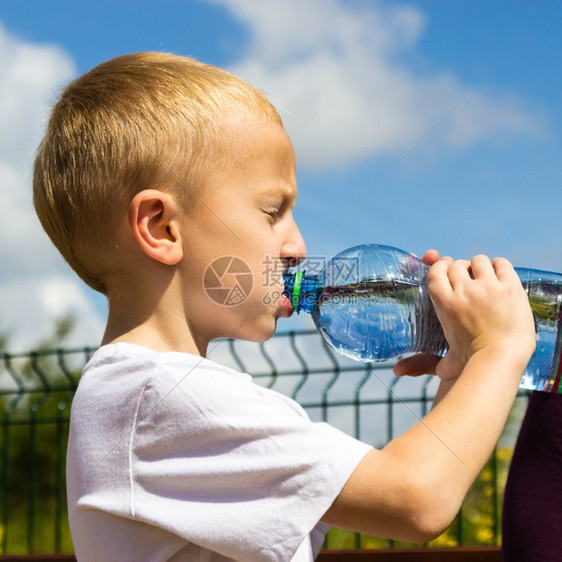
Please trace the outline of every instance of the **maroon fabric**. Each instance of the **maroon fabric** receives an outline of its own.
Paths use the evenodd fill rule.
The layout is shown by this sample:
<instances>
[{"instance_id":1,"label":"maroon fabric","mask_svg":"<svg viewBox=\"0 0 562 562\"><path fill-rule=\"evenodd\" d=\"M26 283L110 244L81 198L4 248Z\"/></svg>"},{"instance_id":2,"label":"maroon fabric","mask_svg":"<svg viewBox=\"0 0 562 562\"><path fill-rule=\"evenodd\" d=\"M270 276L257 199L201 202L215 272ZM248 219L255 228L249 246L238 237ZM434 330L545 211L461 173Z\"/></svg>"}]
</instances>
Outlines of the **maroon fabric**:
<instances>
[{"instance_id":1,"label":"maroon fabric","mask_svg":"<svg viewBox=\"0 0 562 562\"><path fill-rule=\"evenodd\" d=\"M510 468L505 492L503 516L502 561L507 562L562 562L562 395L553 395L541 392L533 392L530 397L527 411L519 434Z\"/></svg>"}]
</instances>

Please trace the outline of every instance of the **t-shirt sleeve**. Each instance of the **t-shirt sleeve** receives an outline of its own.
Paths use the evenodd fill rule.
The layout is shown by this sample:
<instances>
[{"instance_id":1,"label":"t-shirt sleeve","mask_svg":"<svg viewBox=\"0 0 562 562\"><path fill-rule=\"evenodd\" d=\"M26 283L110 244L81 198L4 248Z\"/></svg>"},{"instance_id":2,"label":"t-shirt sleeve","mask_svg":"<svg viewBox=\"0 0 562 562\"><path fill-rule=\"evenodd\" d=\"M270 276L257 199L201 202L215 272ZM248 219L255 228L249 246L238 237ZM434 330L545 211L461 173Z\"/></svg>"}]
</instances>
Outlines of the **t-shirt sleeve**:
<instances>
[{"instance_id":1,"label":"t-shirt sleeve","mask_svg":"<svg viewBox=\"0 0 562 562\"><path fill-rule=\"evenodd\" d=\"M205 364L179 378L154 377L148 380L139 406L130 453L131 502L133 517L167 529L192 542L228 557L248 561L289 560L307 535L311 533L339 493L352 472L371 447L324 423L312 423L297 404L282 396L254 384L247 375L215 371Z\"/></svg>"}]
</instances>

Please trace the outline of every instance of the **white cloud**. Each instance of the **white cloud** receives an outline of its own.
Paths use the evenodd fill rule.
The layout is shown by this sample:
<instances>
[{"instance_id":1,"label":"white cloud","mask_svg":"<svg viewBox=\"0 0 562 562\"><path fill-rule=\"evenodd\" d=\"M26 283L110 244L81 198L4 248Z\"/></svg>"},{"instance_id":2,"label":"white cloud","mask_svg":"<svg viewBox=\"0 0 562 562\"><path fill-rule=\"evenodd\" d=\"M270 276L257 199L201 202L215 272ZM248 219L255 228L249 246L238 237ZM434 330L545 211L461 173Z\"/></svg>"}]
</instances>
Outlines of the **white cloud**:
<instances>
[{"instance_id":1,"label":"white cloud","mask_svg":"<svg viewBox=\"0 0 562 562\"><path fill-rule=\"evenodd\" d=\"M319 169L345 165L376 155L404 153L432 129L458 102L463 100L435 131L444 147L454 148L463 147L482 139L503 138L521 134L537 135L543 128L542 118L526 108L522 102L508 93L493 94L485 89L464 84L459 78L445 72L426 75L414 70L407 62L420 56L415 47L428 24L423 14L414 7L384 5L378 2L345 2L338 0L286 0L279 2L256 0L213 0L227 7L233 16L246 24L250 37L248 48L243 58L230 69L263 90L280 111L295 145L300 164Z\"/></svg>"},{"instance_id":2,"label":"white cloud","mask_svg":"<svg viewBox=\"0 0 562 562\"><path fill-rule=\"evenodd\" d=\"M1 327L9 339L9 348L11 352L28 350L53 332L54 320L70 314L78 321L69 337L64 343L68 347L98 345L103 333L103 322L96 310L83 285L70 276L29 277L0 283L0 309Z\"/></svg>"},{"instance_id":3,"label":"white cloud","mask_svg":"<svg viewBox=\"0 0 562 562\"><path fill-rule=\"evenodd\" d=\"M0 85L0 157L14 163L20 164L28 161L33 152L38 141L47 110L60 86L73 76L75 69L72 59L60 49L49 45L38 45L27 43L8 33L0 24L0 74L2 78Z\"/></svg>"},{"instance_id":4,"label":"white cloud","mask_svg":"<svg viewBox=\"0 0 562 562\"><path fill-rule=\"evenodd\" d=\"M74 61L62 50L53 46L27 43L11 35L0 24L0 162L0 194L3 204L3 219L0 224L0 333L9 335L11 349L31 346L51 333L54 319L73 312L79 320L70 343L77 345L96 344L101 334L102 322L81 282L70 272L42 230L33 210L31 188L31 170L33 155L40 140L48 110L57 92L75 73Z\"/></svg>"}]
</instances>

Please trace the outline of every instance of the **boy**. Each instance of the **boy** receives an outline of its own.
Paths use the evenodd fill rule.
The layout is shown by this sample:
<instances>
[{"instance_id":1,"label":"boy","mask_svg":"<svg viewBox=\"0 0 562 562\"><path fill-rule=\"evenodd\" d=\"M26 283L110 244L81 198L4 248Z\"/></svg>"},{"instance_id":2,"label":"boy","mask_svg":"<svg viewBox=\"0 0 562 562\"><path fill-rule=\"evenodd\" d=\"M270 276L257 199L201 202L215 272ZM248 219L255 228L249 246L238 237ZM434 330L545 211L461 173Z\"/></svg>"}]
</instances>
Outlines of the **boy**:
<instances>
[{"instance_id":1,"label":"boy","mask_svg":"<svg viewBox=\"0 0 562 562\"><path fill-rule=\"evenodd\" d=\"M535 342L532 315L519 280L508 262L497 258L493 267L483 255L467 261L438 260L435 252L428 253L430 291L451 347L445 359L412 357L396 365L397 375L436 371L442 380L437 405L423 421L379 451L324 424L311 423L301 408L289 399L253 384L249 376L223 367L204 358L210 340L227 336L262 342L273 334L277 318L292 313L286 298L271 303L272 284L265 281L264 262L278 258L287 268L305 257L305 245L291 214L296 197L294 152L277 113L261 93L230 74L189 59L164 54L146 53L121 57L102 64L70 85L56 104L35 163L34 202L42 224L59 250L84 281L107 296L110 310L102 346L85 368L73 405L67 464L69 519L78 560L190 560L293 561L313 560L329 524L403 540L425 541L445 530L498 438ZM208 266L223 256L233 256L247 264L253 275L252 291L235 306L224 306L205 293L204 281Z\"/></svg>"}]
</instances>

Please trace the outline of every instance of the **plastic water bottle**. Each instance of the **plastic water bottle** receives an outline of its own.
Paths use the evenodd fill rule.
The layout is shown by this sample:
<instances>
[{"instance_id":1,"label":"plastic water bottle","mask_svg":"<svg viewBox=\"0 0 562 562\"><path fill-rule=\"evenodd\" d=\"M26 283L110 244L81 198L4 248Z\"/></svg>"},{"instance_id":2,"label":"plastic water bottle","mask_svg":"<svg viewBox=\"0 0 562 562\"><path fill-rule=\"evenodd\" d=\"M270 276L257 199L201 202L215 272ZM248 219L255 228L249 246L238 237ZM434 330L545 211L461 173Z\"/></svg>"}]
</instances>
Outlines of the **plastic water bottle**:
<instances>
[{"instance_id":1,"label":"plastic water bottle","mask_svg":"<svg viewBox=\"0 0 562 562\"><path fill-rule=\"evenodd\" d=\"M335 256L318 275L310 275L298 270L284 274L285 293L291 301L295 312L310 312L318 329L330 346L340 353L354 359L369 362L385 361L407 353L420 352L444 355L447 349L447 343L427 291L426 279L429 268L413 255L392 247L372 244L353 247ZM562 367L560 358L561 334L562 274L523 268L515 268L528 295L535 320L537 347L527 367L520 386L526 389L562 393L561 377Z\"/></svg>"}]
</instances>

